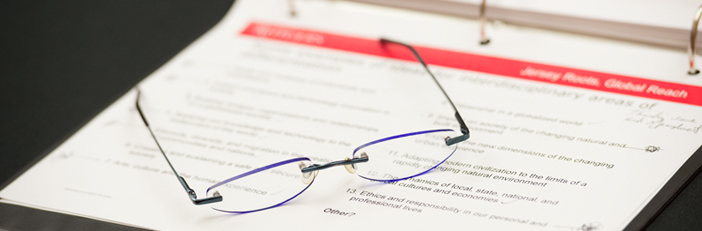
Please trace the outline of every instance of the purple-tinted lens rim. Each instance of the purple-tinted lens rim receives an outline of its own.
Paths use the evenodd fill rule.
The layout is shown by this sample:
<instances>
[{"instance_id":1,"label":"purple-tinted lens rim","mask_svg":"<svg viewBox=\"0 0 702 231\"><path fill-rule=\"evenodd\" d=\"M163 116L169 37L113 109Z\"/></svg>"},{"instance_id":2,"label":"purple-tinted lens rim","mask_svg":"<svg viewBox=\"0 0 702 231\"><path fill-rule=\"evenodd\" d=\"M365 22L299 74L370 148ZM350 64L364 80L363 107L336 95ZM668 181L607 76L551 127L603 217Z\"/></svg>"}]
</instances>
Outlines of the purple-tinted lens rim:
<instances>
[{"instance_id":1,"label":"purple-tinted lens rim","mask_svg":"<svg viewBox=\"0 0 702 231\"><path fill-rule=\"evenodd\" d=\"M431 133L444 132L456 132L452 129L435 129L433 130L428 130L402 134L388 137L369 142L358 147L353 151L352 157L361 149L375 144L383 142L400 138ZM447 157L431 168L421 172L414 175L404 177L395 179L375 179L359 175L358 176L362 178L374 181L382 182L387 183L399 181L408 179L416 177L427 173L442 164L447 160L454 154L457 149L455 145L453 150ZM369 159L372 161L372 158Z\"/></svg>"},{"instance_id":2,"label":"purple-tinted lens rim","mask_svg":"<svg viewBox=\"0 0 702 231\"><path fill-rule=\"evenodd\" d=\"M258 168L238 175L227 179L211 186L207 189L206 193L209 195L210 190L211 190L222 185L241 178L254 174L277 167L288 164L301 161L312 161L306 157L301 157L299 158L295 158L282 161ZM284 204L300 195L302 193L309 188L314 181L314 178L306 187L299 192L293 196L283 201L268 207L253 210L237 211L232 211L213 208L212 209L222 212L240 214L260 211L277 207ZM235 197L231 199L236 199Z\"/></svg>"},{"instance_id":3,"label":"purple-tinted lens rim","mask_svg":"<svg viewBox=\"0 0 702 231\"><path fill-rule=\"evenodd\" d=\"M301 161L312 161L306 157L299 157L278 162L252 170L227 179L211 186L206 191L208 194L213 189L222 185L247 176L254 174L277 167L288 164ZM361 145L354 149L352 157L361 149L375 144L387 141L406 137L439 132L456 132L452 129L436 129L432 130L428 130L402 134L383 138ZM250 213L274 208L280 206L297 197L309 188L314 181L314 178L313 181L295 195L279 203L263 208L253 210L237 211L232 211L213 208L214 210L227 213L238 214ZM444 159L433 167L414 175L395 179L374 179L359 175L359 177L370 180L375 181L389 183L404 180L425 174L442 164L454 154L458 147L454 147L453 151Z\"/></svg>"}]
</instances>

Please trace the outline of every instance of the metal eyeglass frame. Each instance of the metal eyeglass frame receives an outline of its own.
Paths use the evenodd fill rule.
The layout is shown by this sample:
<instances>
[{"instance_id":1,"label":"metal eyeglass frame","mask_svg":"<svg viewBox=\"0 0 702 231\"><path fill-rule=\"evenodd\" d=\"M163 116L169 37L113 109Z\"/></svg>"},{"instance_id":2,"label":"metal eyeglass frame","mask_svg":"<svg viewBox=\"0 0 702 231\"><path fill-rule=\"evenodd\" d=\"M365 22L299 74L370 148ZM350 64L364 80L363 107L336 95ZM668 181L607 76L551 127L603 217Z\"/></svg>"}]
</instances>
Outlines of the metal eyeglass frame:
<instances>
[{"instance_id":1,"label":"metal eyeglass frame","mask_svg":"<svg viewBox=\"0 0 702 231\"><path fill-rule=\"evenodd\" d=\"M223 197L217 193L210 197L198 199L194 190L190 188L184 178L180 176L169 160L148 122L139 103L141 92L137 86L136 108L142 120L149 131L157 146L164 158L191 200L194 205L201 205L219 202L223 201ZM442 92L454 110L454 116L459 125L462 135L455 137L446 137L445 142L448 146L467 140L470 136L469 130L451 99L416 50L410 45L400 42L382 38L378 41L383 45L390 43L400 45L409 49L431 77ZM363 163L368 161L368 157L364 155L360 157L348 158L344 160L336 161L319 165L315 164L301 169L302 174L309 174L316 171L329 168L335 166L345 166L349 172L353 171L349 167L359 163ZM208 190L237 179L269 169L278 166L301 160L310 160L303 157L288 160L255 169L240 175L230 178L212 186ZM423 132L413 133L384 138L364 145L359 148L386 140L398 138ZM248 212L254 212L275 207L285 203L293 199L306 190L302 190L300 193L288 199L275 205ZM402 180L418 176L432 170L430 169L413 176L385 181L390 182ZM423 131L427 133L433 131Z\"/></svg>"}]
</instances>

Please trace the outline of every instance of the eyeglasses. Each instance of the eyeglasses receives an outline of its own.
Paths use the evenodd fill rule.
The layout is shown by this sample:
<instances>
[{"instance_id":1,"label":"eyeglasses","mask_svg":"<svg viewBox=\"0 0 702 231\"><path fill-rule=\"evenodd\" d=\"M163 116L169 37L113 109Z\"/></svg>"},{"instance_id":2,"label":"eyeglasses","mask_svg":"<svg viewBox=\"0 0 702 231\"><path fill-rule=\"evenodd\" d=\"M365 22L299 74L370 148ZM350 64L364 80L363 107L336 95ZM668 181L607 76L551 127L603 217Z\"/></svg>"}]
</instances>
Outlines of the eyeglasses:
<instances>
[{"instance_id":1,"label":"eyeglasses","mask_svg":"<svg viewBox=\"0 0 702 231\"><path fill-rule=\"evenodd\" d=\"M141 92L137 87L136 108L160 151L178 180L189 196L192 202L197 205L211 204L213 209L223 212L234 213L248 213L277 207L297 197L313 183L318 171L335 166L344 166L349 173L356 174L365 179L381 182L391 182L403 180L423 175L440 165L453 155L457 149L457 144L469 138L469 131L453 102L417 52L412 46L399 42L386 39L382 39L378 41L384 46L391 44L399 45L408 48L436 84L444 95L455 112L454 116L459 125L460 133L449 128L428 130L406 133L375 140L359 146L353 150L351 157L343 160L322 164L313 164L310 158L302 157L285 160L254 169L224 180L207 188L207 197L199 199L194 190L190 188L184 178L179 175L169 160L150 126L139 104Z\"/></svg>"}]
</instances>

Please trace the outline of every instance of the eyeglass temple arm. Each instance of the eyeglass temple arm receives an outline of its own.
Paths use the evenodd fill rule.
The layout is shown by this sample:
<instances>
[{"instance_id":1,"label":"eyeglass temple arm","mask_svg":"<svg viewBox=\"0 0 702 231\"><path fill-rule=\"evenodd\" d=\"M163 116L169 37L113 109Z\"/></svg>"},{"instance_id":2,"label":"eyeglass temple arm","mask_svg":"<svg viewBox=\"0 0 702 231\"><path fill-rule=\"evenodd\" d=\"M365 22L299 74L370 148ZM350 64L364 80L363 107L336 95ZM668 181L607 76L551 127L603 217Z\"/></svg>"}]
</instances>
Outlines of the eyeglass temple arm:
<instances>
[{"instance_id":1,"label":"eyeglass temple arm","mask_svg":"<svg viewBox=\"0 0 702 231\"><path fill-rule=\"evenodd\" d=\"M180 176L172 165L161 146L149 125L149 124L139 104L139 102L141 91L137 88L136 108L142 120L149 131L157 146L163 156L166 160L169 166L189 196L192 202L196 205L201 205L210 203L219 202L223 200L222 196L215 196L206 198L198 199L196 194L194 190L190 188L184 178Z\"/></svg>"},{"instance_id":2,"label":"eyeglass temple arm","mask_svg":"<svg viewBox=\"0 0 702 231\"><path fill-rule=\"evenodd\" d=\"M450 146L451 145L467 140L470 136L469 130L461 116L456 107L442 86L437 79L429 69L427 65L415 49L411 46L407 44L389 39L381 38L380 40L381 44L390 43L401 45L409 49L431 77L444 95L454 110L455 112L455 117L459 125L461 132L463 135L451 138L446 139L446 144Z\"/></svg>"}]
</instances>

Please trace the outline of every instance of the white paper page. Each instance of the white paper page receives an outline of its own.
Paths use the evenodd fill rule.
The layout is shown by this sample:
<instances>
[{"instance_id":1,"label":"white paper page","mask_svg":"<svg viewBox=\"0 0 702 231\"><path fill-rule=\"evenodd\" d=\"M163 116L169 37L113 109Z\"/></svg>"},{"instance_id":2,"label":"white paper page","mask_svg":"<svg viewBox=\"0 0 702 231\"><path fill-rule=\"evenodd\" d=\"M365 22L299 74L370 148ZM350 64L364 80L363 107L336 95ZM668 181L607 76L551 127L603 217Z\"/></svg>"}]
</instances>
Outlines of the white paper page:
<instances>
[{"instance_id":1,"label":"white paper page","mask_svg":"<svg viewBox=\"0 0 702 231\"><path fill-rule=\"evenodd\" d=\"M498 32L505 40L482 47L464 42L469 33L453 30L460 25L478 26L472 21L341 2L299 1L297 18L288 18L286 1L260 0L240 0L222 22L141 83L143 109L175 168L202 199L212 181L223 180L252 168L304 155L318 164L350 157L354 148L369 141L406 132L449 127L457 129L453 112L435 85L416 62L368 54L358 44L384 36L420 46L428 60L435 60L429 47L441 50L435 54L461 53L496 57L501 63L479 63L479 69L529 63L520 78L429 64L471 129L471 136L448 161L429 174L391 184L381 184L350 175L341 166L321 171L310 188L294 200L278 208L240 215L225 214L191 203L164 160L135 109L135 91L125 95L49 155L0 192L2 200L25 205L158 230L233 229L249 230L312 229L365 230L370 229L575 230L584 226L616 231L625 227L701 144L702 109L699 105L699 80L686 75L686 55L680 52L573 35L515 27L501 28ZM638 83L647 83L647 89L663 80L687 92L649 92L643 97L584 88L599 76L591 73L609 73L607 80L633 78L618 84L601 80L599 84L634 92ZM557 70L595 75L575 78L558 76ZM422 166L426 161L401 156L398 160ZM336 48L324 47L333 41L347 41ZM251 35L241 32L253 28ZM670 102L679 99L688 103Z\"/></svg>"}]
</instances>

